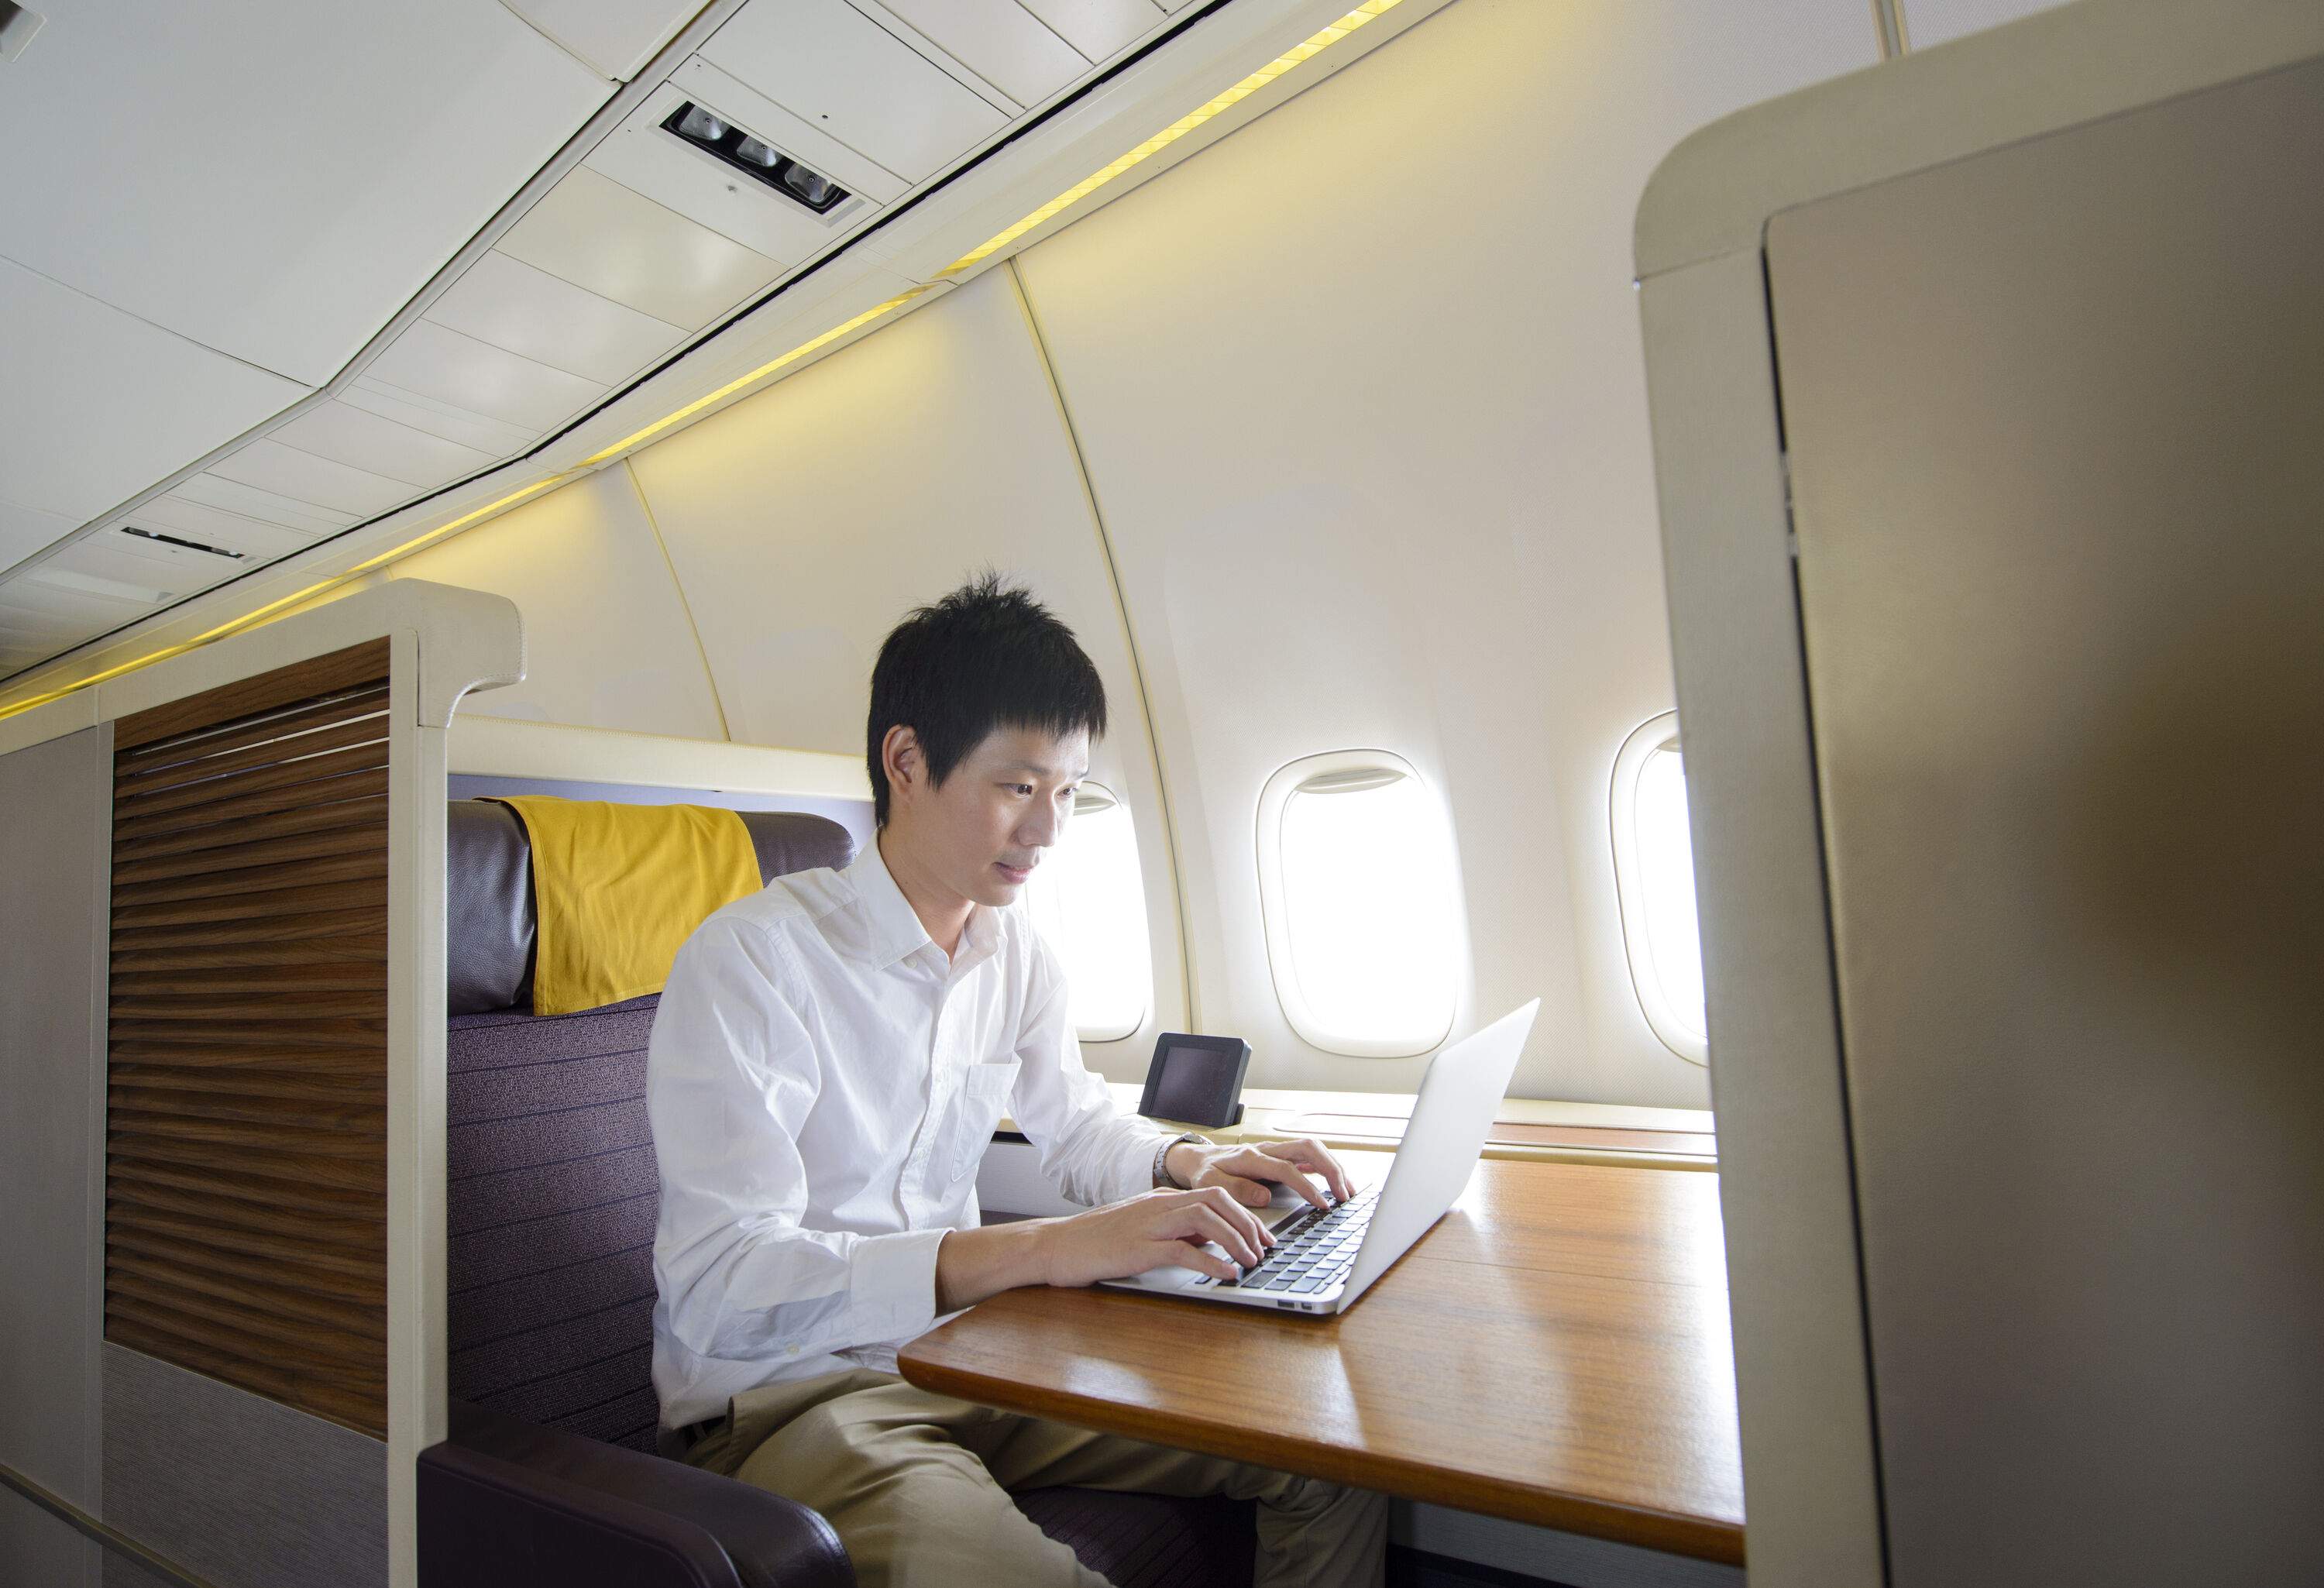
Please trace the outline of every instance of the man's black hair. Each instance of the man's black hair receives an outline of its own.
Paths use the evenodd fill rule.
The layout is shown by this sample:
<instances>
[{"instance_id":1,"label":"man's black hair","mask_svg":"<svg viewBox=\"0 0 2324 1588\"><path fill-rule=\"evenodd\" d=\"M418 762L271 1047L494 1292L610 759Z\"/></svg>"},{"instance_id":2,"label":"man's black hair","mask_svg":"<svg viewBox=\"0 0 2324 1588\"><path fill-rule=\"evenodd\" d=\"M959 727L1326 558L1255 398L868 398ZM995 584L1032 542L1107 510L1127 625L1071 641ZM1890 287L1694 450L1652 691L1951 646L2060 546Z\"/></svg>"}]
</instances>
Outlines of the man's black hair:
<instances>
[{"instance_id":1,"label":"man's black hair","mask_svg":"<svg viewBox=\"0 0 2324 1588\"><path fill-rule=\"evenodd\" d=\"M1100 676L1069 629L1023 588L1007 586L990 569L934 604L916 609L885 638L872 672L866 748L878 826L885 826L890 812L890 786L882 763L882 745L890 727L901 724L914 729L934 786L939 786L965 755L998 727L1023 728L1061 736L1080 728L1094 740L1104 734L1107 720L1105 696Z\"/></svg>"}]
</instances>

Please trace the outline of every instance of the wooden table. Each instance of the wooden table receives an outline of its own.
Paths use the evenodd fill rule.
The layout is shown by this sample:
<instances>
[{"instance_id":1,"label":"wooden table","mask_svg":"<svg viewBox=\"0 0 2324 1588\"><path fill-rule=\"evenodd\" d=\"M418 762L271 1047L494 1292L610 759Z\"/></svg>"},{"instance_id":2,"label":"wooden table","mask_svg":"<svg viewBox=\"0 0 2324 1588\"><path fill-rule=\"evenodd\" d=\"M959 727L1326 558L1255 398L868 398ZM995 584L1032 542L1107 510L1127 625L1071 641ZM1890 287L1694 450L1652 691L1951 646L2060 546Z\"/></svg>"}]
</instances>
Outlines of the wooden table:
<instances>
[{"instance_id":1,"label":"wooden table","mask_svg":"<svg viewBox=\"0 0 2324 1588\"><path fill-rule=\"evenodd\" d=\"M1739 1565L1744 1555L1741 1470L1716 1176L1628 1168L1484 1160L1459 1205L1346 1313L1323 1319L1101 1290L1019 1289L1001 1294L914 1341L900 1353L900 1372L915 1385L988 1405L1590 1536ZM1360 1180L1383 1177L1388 1155L1348 1152L1342 1159Z\"/></svg>"}]
</instances>

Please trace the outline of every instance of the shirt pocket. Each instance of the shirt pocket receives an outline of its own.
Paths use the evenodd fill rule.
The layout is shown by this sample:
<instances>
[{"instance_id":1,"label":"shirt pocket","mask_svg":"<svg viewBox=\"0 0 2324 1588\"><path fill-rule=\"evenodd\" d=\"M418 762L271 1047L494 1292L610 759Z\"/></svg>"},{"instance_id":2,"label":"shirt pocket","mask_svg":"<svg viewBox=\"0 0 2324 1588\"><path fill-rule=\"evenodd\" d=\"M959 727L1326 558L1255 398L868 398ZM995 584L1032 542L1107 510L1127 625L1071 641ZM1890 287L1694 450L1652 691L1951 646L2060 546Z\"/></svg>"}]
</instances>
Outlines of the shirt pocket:
<instances>
[{"instance_id":1,"label":"shirt pocket","mask_svg":"<svg viewBox=\"0 0 2324 1588\"><path fill-rule=\"evenodd\" d=\"M953 1122L944 1160L947 1183L959 1180L973 1169L991 1139L996 1124L1006 1110L1013 1085L1021 1066L1020 1061L981 1063L968 1066L954 1104Z\"/></svg>"}]
</instances>

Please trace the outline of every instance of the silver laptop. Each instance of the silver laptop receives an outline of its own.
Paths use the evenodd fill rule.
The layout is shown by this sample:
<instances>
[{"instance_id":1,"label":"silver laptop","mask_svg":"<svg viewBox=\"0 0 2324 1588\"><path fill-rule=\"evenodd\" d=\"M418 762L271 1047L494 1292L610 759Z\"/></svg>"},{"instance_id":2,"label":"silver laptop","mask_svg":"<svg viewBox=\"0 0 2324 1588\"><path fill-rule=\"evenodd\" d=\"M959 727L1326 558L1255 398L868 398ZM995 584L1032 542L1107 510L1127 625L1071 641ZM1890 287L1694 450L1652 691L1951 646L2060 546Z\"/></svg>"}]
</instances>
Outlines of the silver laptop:
<instances>
[{"instance_id":1,"label":"silver laptop","mask_svg":"<svg viewBox=\"0 0 2324 1588\"><path fill-rule=\"evenodd\" d=\"M1233 1279L1223 1279L1175 1264L1104 1285L1208 1301L1318 1314L1338 1313L1351 1304L1448 1210L1467 1186L1538 1009L1537 999L1435 1056L1425 1073L1404 1140L1384 1181L1321 1211L1285 1188L1267 1209L1255 1210L1279 1239L1260 1266Z\"/></svg>"}]
</instances>

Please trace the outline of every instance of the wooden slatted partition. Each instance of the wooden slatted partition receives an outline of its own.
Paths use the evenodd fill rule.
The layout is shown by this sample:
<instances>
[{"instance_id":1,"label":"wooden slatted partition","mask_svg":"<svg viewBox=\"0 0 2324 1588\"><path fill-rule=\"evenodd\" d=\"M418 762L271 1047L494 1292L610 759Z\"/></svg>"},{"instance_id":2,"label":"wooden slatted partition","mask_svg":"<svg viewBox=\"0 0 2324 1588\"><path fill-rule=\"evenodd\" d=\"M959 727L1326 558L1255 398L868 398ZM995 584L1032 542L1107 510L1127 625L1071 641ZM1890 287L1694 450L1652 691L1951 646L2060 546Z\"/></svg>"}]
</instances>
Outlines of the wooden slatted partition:
<instances>
[{"instance_id":1,"label":"wooden slatted partition","mask_svg":"<svg viewBox=\"0 0 2324 1588\"><path fill-rule=\"evenodd\" d=\"M384 1439L386 1433L388 641L379 639L123 718L116 724L106 1146L106 1338Z\"/></svg>"}]
</instances>

